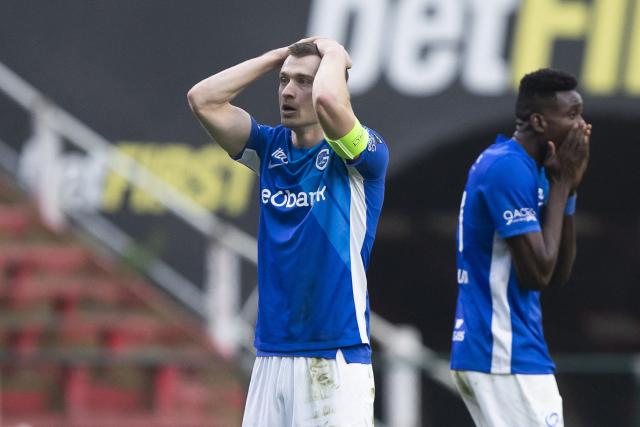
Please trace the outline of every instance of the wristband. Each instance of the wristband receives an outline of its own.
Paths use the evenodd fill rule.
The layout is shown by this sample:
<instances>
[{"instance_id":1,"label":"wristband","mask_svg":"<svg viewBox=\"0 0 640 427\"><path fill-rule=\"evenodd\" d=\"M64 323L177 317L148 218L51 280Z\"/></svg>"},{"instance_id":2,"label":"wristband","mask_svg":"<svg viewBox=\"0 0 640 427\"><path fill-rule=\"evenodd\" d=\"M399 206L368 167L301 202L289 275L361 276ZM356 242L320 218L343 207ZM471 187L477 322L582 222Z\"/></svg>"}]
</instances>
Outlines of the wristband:
<instances>
[{"instance_id":1,"label":"wristband","mask_svg":"<svg viewBox=\"0 0 640 427\"><path fill-rule=\"evenodd\" d=\"M567 200L565 209L564 214L568 216L574 215L576 208L576 204L577 194L572 194L574 195L569 196Z\"/></svg>"},{"instance_id":2,"label":"wristband","mask_svg":"<svg viewBox=\"0 0 640 427\"><path fill-rule=\"evenodd\" d=\"M360 123L356 118L355 124L350 132L337 140L331 140L325 134L325 138L329 144L339 157L349 160L352 160L364 151L367 145L368 139L368 132Z\"/></svg>"}]
</instances>

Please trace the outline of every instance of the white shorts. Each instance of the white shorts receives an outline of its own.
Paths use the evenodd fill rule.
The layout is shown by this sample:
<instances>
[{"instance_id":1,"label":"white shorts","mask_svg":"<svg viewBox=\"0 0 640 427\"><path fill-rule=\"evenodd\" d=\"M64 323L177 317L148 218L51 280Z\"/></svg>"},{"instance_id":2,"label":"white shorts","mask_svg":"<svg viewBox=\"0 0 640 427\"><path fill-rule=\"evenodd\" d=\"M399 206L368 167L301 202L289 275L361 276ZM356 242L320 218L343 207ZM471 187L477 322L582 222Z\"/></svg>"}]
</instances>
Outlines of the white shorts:
<instances>
[{"instance_id":1,"label":"white shorts","mask_svg":"<svg viewBox=\"0 0 640 427\"><path fill-rule=\"evenodd\" d=\"M257 357L253 368L243 420L242 427L317 427L321 426L352 427L364 427L373 426L373 407L375 392L373 373L371 364L346 363L341 351L337 351L336 359L327 359L304 357Z\"/></svg>"},{"instance_id":2,"label":"white shorts","mask_svg":"<svg viewBox=\"0 0 640 427\"><path fill-rule=\"evenodd\" d=\"M559 393L555 378L552 374L542 375L508 374L492 374L470 371L460 371L452 370L452 375L457 388L467 407L477 427L564 427L562 404L562 399Z\"/></svg>"}]
</instances>

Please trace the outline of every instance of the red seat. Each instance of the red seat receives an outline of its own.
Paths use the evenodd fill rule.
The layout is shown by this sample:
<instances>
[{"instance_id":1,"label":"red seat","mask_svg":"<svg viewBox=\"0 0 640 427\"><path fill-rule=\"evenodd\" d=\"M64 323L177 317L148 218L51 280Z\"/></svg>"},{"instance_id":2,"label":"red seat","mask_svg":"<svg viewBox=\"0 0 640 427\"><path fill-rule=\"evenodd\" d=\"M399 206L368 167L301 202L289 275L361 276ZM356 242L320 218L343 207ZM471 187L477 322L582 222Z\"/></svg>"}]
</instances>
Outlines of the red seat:
<instances>
[{"instance_id":1,"label":"red seat","mask_svg":"<svg viewBox=\"0 0 640 427\"><path fill-rule=\"evenodd\" d=\"M0 400L2 413L8 415L28 414L29 415L46 413L48 409L48 397L42 391L32 390L7 390L0 392Z\"/></svg>"},{"instance_id":2,"label":"red seat","mask_svg":"<svg viewBox=\"0 0 640 427\"><path fill-rule=\"evenodd\" d=\"M241 411L241 383L228 362L217 356L201 319L187 313L169 297L142 278L123 271L112 260L95 255L74 241L71 235L57 235L39 223L35 209L25 204L17 194L4 197L9 189L0 178L0 200L14 205L0 204L0 295L0 346L8 357L1 365L0 409L2 425L28 424L33 427L96 427L97 418L101 427L218 427L238 424Z\"/></svg>"},{"instance_id":3,"label":"red seat","mask_svg":"<svg viewBox=\"0 0 640 427\"><path fill-rule=\"evenodd\" d=\"M29 207L23 206L8 206L4 205L0 207L0 235L20 236L26 232L31 221L32 211Z\"/></svg>"},{"instance_id":4,"label":"red seat","mask_svg":"<svg viewBox=\"0 0 640 427\"><path fill-rule=\"evenodd\" d=\"M75 246L52 244L7 244L0 247L0 268L16 263L37 270L44 270L50 272L66 272L79 270L87 265L90 258L87 252L82 248Z\"/></svg>"}]
</instances>

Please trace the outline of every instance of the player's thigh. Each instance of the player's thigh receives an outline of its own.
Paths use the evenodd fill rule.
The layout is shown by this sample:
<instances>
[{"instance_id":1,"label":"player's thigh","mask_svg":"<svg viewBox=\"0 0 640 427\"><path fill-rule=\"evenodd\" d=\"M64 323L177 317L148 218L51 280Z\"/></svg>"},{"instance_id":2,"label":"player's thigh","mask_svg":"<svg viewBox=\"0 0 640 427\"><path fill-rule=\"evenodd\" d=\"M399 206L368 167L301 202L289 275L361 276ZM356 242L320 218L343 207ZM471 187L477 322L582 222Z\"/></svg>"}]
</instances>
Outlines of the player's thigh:
<instances>
[{"instance_id":1,"label":"player's thigh","mask_svg":"<svg viewBox=\"0 0 640 427\"><path fill-rule=\"evenodd\" d=\"M518 374L513 376L515 377L522 392L522 401L526 404L533 423L537 425L552 427L560 427L564 426L562 399L554 375L528 375Z\"/></svg>"},{"instance_id":2,"label":"player's thigh","mask_svg":"<svg viewBox=\"0 0 640 427\"><path fill-rule=\"evenodd\" d=\"M509 427L516 425L523 427L536 427L540 426L559 427L563 426L562 401L553 375L516 375L490 374L478 372L466 371L469 387L473 389L479 407L485 422L490 426L501 427Z\"/></svg>"},{"instance_id":3,"label":"player's thigh","mask_svg":"<svg viewBox=\"0 0 640 427\"><path fill-rule=\"evenodd\" d=\"M302 363L295 367L295 377L294 426L299 427L323 425L335 425L343 427L364 427L373 425L373 406L375 390L372 368L370 364L346 363L340 351L336 359L298 358Z\"/></svg>"},{"instance_id":4,"label":"player's thigh","mask_svg":"<svg viewBox=\"0 0 640 427\"><path fill-rule=\"evenodd\" d=\"M287 426L291 425L291 410L286 404L283 391L288 389L282 387L282 383L288 378L286 370L291 370L293 365L292 358L276 357L257 357L252 372L244 413L242 427L260 427Z\"/></svg>"},{"instance_id":5,"label":"player's thigh","mask_svg":"<svg viewBox=\"0 0 640 427\"><path fill-rule=\"evenodd\" d=\"M452 370L451 373L454 383L474 422L477 427L490 427L485 418L476 396L477 388L471 381L468 375L468 371L462 371Z\"/></svg>"}]
</instances>

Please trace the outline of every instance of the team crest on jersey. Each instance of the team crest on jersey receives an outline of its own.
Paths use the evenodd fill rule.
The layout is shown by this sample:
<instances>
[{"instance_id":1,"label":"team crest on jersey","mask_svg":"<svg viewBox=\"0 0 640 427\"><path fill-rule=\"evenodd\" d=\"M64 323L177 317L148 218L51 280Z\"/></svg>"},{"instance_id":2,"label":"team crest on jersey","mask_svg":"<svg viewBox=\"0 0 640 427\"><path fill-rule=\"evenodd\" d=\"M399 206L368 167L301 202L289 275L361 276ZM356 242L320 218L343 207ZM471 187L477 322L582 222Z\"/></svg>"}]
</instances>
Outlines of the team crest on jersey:
<instances>
[{"instance_id":1,"label":"team crest on jersey","mask_svg":"<svg viewBox=\"0 0 640 427\"><path fill-rule=\"evenodd\" d=\"M321 171L325 169L326 169L327 166L329 162L330 156L329 149L325 148L321 150L320 150L316 158L315 165L317 169Z\"/></svg>"},{"instance_id":2,"label":"team crest on jersey","mask_svg":"<svg viewBox=\"0 0 640 427\"><path fill-rule=\"evenodd\" d=\"M277 150L272 153L271 158L269 162L268 168L270 169L279 166L281 166L288 163L288 159L286 154L282 148L278 148Z\"/></svg>"}]
</instances>

